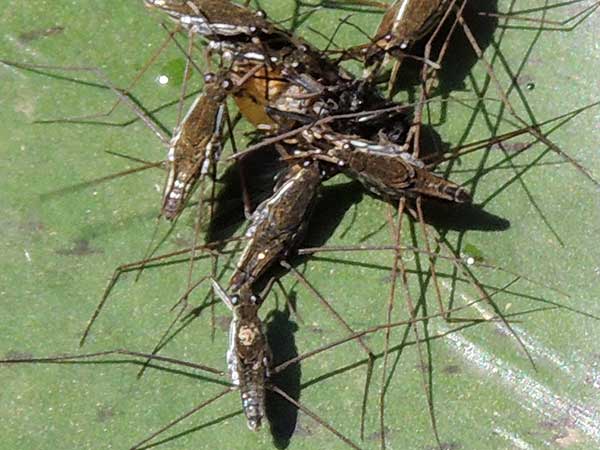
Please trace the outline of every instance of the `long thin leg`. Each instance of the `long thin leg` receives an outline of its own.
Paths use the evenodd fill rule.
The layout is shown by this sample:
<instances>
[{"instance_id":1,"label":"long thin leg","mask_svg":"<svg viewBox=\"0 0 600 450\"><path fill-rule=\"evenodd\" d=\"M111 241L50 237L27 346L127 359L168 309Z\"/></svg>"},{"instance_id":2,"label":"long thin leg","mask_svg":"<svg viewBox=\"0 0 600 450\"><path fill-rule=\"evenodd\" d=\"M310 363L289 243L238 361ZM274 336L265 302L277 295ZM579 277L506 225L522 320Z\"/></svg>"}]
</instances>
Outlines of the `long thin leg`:
<instances>
[{"instance_id":1,"label":"long thin leg","mask_svg":"<svg viewBox=\"0 0 600 450\"><path fill-rule=\"evenodd\" d=\"M338 6L348 4L363 6L373 7L381 9L387 9L390 5L386 3L374 0L326 0L324 6Z\"/></svg>"},{"instance_id":2,"label":"long thin leg","mask_svg":"<svg viewBox=\"0 0 600 450\"><path fill-rule=\"evenodd\" d=\"M253 210L252 202L248 186L244 162L239 160L238 169L244 207L245 218L249 220L252 214ZM235 155L239 152L233 132L235 126L241 118L241 115L238 111L238 113L232 122L228 109L227 108L225 117L228 125L228 135L232 145L232 150Z\"/></svg>"},{"instance_id":3,"label":"long thin leg","mask_svg":"<svg viewBox=\"0 0 600 450\"><path fill-rule=\"evenodd\" d=\"M600 187L600 182L593 177L588 170L572 157L566 153L540 132L537 128L530 125L517 114L503 89L494 72L492 67L485 57L470 29L460 14L458 20L462 27L465 34L478 58L482 61L487 72L504 104L512 116L525 127L529 127L529 131L531 135L538 139L546 145L553 151L562 157L576 168L582 174L598 187Z\"/></svg>"},{"instance_id":4,"label":"long thin leg","mask_svg":"<svg viewBox=\"0 0 600 450\"><path fill-rule=\"evenodd\" d=\"M155 356L165 344L168 337L175 326L182 318L188 307L187 299L190 294L194 290L210 277L210 276L203 277L188 288L176 303L171 309L171 311L180 306L178 312L153 348L150 354ZM138 378L142 377L152 359L148 358L144 365L137 374Z\"/></svg>"},{"instance_id":5,"label":"long thin leg","mask_svg":"<svg viewBox=\"0 0 600 450\"><path fill-rule=\"evenodd\" d=\"M94 74L100 80L125 104L139 117L150 130L152 130L165 146L168 145L170 139L159 125L138 106L128 95L124 93L111 82L102 69L95 67L74 66L70 67L65 67L49 65L42 65L13 62L0 59L0 63L10 65L28 70L36 70L40 69L49 70L56 70L72 72L86 72ZM68 122L73 120L64 120Z\"/></svg>"},{"instance_id":6,"label":"long thin leg","mask_svg":"<svg viewBox=\"0 0 600 450\"><path fill-rule=\"evenodd\" d=\"M226 375L223 371L204 365L180 360L173 358L128 350L126 349L115 349L106 351L80 354L66 355L35 358L18 358L0 359L0 364L33 363L49 363L76 362L79 360L93 359L113 355L119 355L132 356L151 359L200 370L213 374L221 376Z\"/></svg>"},{"instance_id":7,"label":"long thin leg","mask_svg":"<svg viewBox=\"0 0 600 450\"><path fill-rule=\"evenodd\" d=\"M148 263L160 261L174 257L188 254L192 252L191 248L184 249L130 263L124 264L116 268L106 288L100 301L97 305L83 333L80 341L80 345L84 344L94 323L98 317L106 302L112 289L116 284L122 274L130 271L137 270L143 265L147 265ZM212 251L212 250L225 242L238 239L230 239L232 240L218 242L197 246L196 250Z\"/></svg>"},{"instance_id":8,"label":"long thin leg","mask_svg":"<svg viewBox=\"0 0 600 450\"><path fill-rule=\"evenodd\" d=\"M446 310L442 298L441 291L435 268L436 262L435 252L432 252L429 238L429 234L424 219L422 209L422 198L420 195L416 201L416 209L419 223L425 242L425 247L428 253L429 257L430 272L434 286L439 308L443 312ZM445 316L446 320L448 318L446 314Z\"/></svg>"},{"instance_id":9,"label":"long thin leg","mask_svg":"<svg viewBox=\"0 0 600 450\"><path fill-rule=\"evenodd\" d=\"M208 372L217 375L225 375L222 371L204 365L178 360L173 358L120 349L76 355L68 355L40 358L17 358L0 360L0 364L37 363L75 363L82 360L105 357L115 354L152 359ZM197 406L193 409L180 416L144 440L136 444L133 448L139 448L157 436L211 403L236 388L228 387L216 395ZM359 447L314 413L298 403L276 387L276 392L330 431L343 441L354 448ZM389 326L404 326L412 322L405 321L372 328L338 341L336 345L328 345L312 352L312 355L323 352L345 342L349 342L367 334L382 330ZM274 369L274 373L280 372L286 364L292 364L288 361ZM431 317L422 317L416 320L430 320L435 317L439 317L439 314ZM293 358L296 362L311 355L304 354L299 358Z\"/></svg>"},{"instance_id":10,"label":"long thin leg","mask_svg":"<svg viewBox=\"0 0 600 450\"><path fill-rule=\"evenodd\" d=\"M311 293L325 308L348 332L353 333L354 331L335 309L331 305L306 279L305 277L286 261L281 261L280 264L287 270L292 273L301 284L311 292ZM361 413L361 439L364 435L364 425L366 414L366 409L368 396L368 392L373 371L374 361L374 353L366 344L361 337L357 338L357 343L360 345L367 355L368 361L367 371L365 379L365 385L363 393L363 397Z\"/></svg>"},{"instance_id":11,"label":"long thin leg","mask_svg":"<svg viewBox=\"0 0 600 450\"><path fill-rule=\"evenodd\" d=\"M137 443L131 447L131 450L138 449L158 436L168 430L174 426L212 403L235 389L228 387L214 396L206 400L187 412L178 417L143 440Z\"/></svg>"},{"instance_id":12,"label":"long thin leg","mask_svg":"<svg viewBox=\"0 0 600 450\"><path fill-rule=\"evenodd\" d=\"M548 25L552 25L552 27L540 28L544 31L572 31L582 23L596 11L600 6L600 2L597 1L581 9L581 10L562 20L552 20L544 18L540 19L528 17L526 14L558 8L572 2L567 2L555 5L546 5L541 8L535 8L527 10L508 13L498 13L480 12L479 15L506 19L512 21L520 21L524 22L537 23L543 26ZM529 28L507 24L498 25L503 28L509 28L524 30ZM532 30L541 30L538 26ZM573 24L569 25L572 21Z\"/></svg>"},{"instance_id":13,"label":"long thin leg","mask_svg":"<svg viewBox=\"0 0 600 450\"><path fill-rule=\"evenodd\" d=\"M288 308L292 311L294 316L299 323L303 325L305 324L305 323L302 317L297 310L296 306L295 305L292 301L290 301L288 293L278 277L274 281L282 292L284 297L286 300L286 304Z\"/></svg>"},{"instance_id":14,"label":"long thin leg","mask_svg":"<svg viewBox=\"0 0 600 450\"><path fill-rule=\"evenodd\" d=\"M194 34L190 31L188 34L188 47L186 55L187 55L186 60L180 95L178 106L176 124L177 128L180 124L183 116L183 107L184 101L186 94L188 82L190 76L191 62L191 55L193 48L193 40Z\"/></svg>"},{"instance_id":15,"label":"long thin leg","mask_svg":"<svg viewBox=\"0 0 600 450\"><path fill-rule=\"evenodd\" d=\"M411 327L415 336L416 347L419 358L421 371L419 371L422 377L422 386L425 393L432 428L438 447L442 448L441 442L437 428L437 423L435 415L432 395L430 383L426 376L424 368L430 366L427 363L421 346L422 342L419 332L417 322L415 321L417 310L408 286L407 270L400 250L398 246L395 252L395 261L400 267L400 272L401 280L406 299L406 306L412 323ZM398 206L398 225L394 227L393 217L390 214L389 219L390 224L394 230L394 237L399 244L401 232L402 214L404 210L405 203L404 199L401 199ZM392 293L395 292L394 289L397 272L395 264L392 268L393 281L392 286ZM383 437L383 432L385 431L383 418L381 424L383 428L381 431ZM390 304L393 305L393 293L390 297ZM385 450L385 445L383 442L381 450ZM383 405L380 416L383 417Z\"/></svg>"},{"instance_id":16,"label":"long thin leg","mask_svg":"<svg viewBox=\"0 0 600 450\"><path fill-rule=\"evenodd\" d=\"M433 85L432 80L437 71L427 64L423 64L421 72L421 83L420 98L415 108L414 119L414 125L411 127L409 135L413 140L413 155L418 159L420 151L421 129L423 117L423 108L429 96ZM455 5L457 0L452 0L426 44L424 54L424 60L431 60L431 55L433 43L441 31L449 16L450 12ZM443 44L435 61L436 65L440 67L443 59L447 50L451 35L453 34L456 27L456 22L454 22ZM463 1L457 14L461 14L466 4L466 0Z\"/></svg>"},{"instance_id":17,"label":"long thin leg","mask_svg":"<svg viewBox=\"0 0 600 450\"><path fill-rule=\"evenodd\" d=\"M388 364L388 358L390 343L391 327L385 330L384 351L384 356L380 390L379 395L379 414L380 436L380 446L382 450L385 450L386 446L385 441L386 437L385 418L385 403L386 383ZM395 304L395 292L398 268L398 263L400 256L400 251L394 251L391 273L391 284L386 315L386 323L391 325L392 319L392 314ZM405 200L403 197L398 204L398 223L397 227L393 227L393 233L394 243L397 248L400 244L403 211L405 204Z\"/></svg>"},{"instance_id":18,"label":"long thin leg","mask_svg":"<svg viewBox=\"0 0 600 450\"><path fill-rule=\"evenodd\" d=\"M293 365L339 346L346 344L361 337L389 329L407 326L412 326L414 323L430 321L436 318L443 318L441 313L437 313L412 319L398 321L374 326L331 342L319 348L304 353L288 360L270 369L272 375L280 373L289 367ZM470 308L479 303L486 301L486 298L478 298L460 306L447 310L450 313L456 313ZM492 317L475 320L472 322L477 323L489 322L499 320L496 316ZM505 289L504 287L497 292L501 292Z\"/></svg>"},{"instance_id":19,"label":"long thin leg","mask_svg":"<svg viewBox=\"0 0 600 450\"><path fill-rule=\"evenodd\" d=\"M434 251L430 252L413 246L408 246L402 245L398 247L391 245L367 245L347 246L326 246L300 249L296 251L298 255L311 255L321 253L350 252L394 251L398 248L402 251L418 253L431 257L435 257L437 259L449 261L454 264L461 264L465 262L464 258L460 258L456 256L440 254ZM524 280L536 286L553 291L565 297L571 297L568 293L554 286L543 283L538 280L494 264L482 261L473 261L471 266L502 272ZM457 310L453 309L446 311L448 314ZM577 312L583 313L581 310Z\"/></svg>"},{"instance_id":20,"label":"long thin leg","mask_svg":"<svg viewBox=\"0 0 600 450\"><path fill-rule=\"evenodd\" d=\"M128 95L151 65L155 62L158 57L165 49L168 45L174 34L179 31L179 27L176 27L173 31L168 31L169 35L166 37L158 48L143 65L129 84L122 92ZM116 109L121 102L121 98L118 98L108 111L104 113L95 114L73 117L68 120L72 121L83 121L97 118L110 116Z\"/></svg>"},{"instance_id":21,"label":"long thin leg","mask_svg":"<svg viewBox=\"0 0 600 450\"><path fill-rule=\"evenodd\" d=\"M359 450L361 449L353 442L338 431L332 426L326 422L316 414L310 410L300 403L295 400L280 389L274 385L270 385L268 388L282 397L304 413L311 417L315 421L328 430L345 443L354 449Z\"/></svg>"},{"instance_id":22,"label":"long thin leg","mask_svg":"<svg viewBox=\"0 0 600 450\"><path fill-rule=\"evenodd\" d=\"M354 331L335 309L331 305L308 281L305 277L286 261L281 261L280 264L287 270L295 276L299 282L311 292L332 316L349 332L353 333ZM367 354L372 354L372 352L363 340L358 340L360 346L364 349Z\"/></svg>"},{"instance_id":23,"label":"long thin leg","mask_svg":"<svg viewBox=\"0 0 600 450\"><path fill-rule=\"evenodd\" d=\"M471 283L482 297L487 299L488 303L498 315L506 328L508 329L523 351L532 366L535 368L536 365L531 354L520 337L515 331L514 329L502 314L499 309L491 299L486 290L465 264L462 261L453 263L459 271L471 281ZM444 247L451 253L453 252L449 245L443 240L441 242Z\"/></svg>"},{"instance_id":24,"label":"long thin leg","mask_svg":"<svg viewBox=\"0 0 600 450\"><path fill-rule=\"evenodd\" d=\"M425 156L422 159L423 162L428 162L427 167L431 169L443 162L453 160L459 157L503 142L521 135L530 133L530 126L526 126L494 137L487 138L461 145L452 149L449 156L438 158L436 157L434 162L428 163L432 158ZM587 110L600 105L600 101L589 104L536 124L535 127L539 129L544 126L561 121L546 133L547 136L558 129L578 115ZM526 148L515 152L517 154L526 150Z\"/></svg>"}]
</instances>

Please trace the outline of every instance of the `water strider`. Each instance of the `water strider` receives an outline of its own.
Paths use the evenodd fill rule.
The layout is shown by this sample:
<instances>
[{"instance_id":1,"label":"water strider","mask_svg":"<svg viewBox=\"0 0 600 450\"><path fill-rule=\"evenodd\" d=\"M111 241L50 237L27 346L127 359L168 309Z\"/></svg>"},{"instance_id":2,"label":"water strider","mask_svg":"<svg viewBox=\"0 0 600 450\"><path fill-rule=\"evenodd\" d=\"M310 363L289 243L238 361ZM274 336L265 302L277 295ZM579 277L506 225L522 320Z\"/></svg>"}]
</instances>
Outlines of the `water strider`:
<instances>
[{"instance_id":1,"label":"water strider","mask_svg":"<svg viewBox=\"0 0 600 450\"><path fill-rule=\"evenodd\" d=\"M303 283L307 284L303 277L286 262L303 238L320 188L321 182L336 172L335 168L323 167L319 162L308 160L284 168L278 176L278 181L273 190L273 194L257 207L252 216L244 236L245 246L238 260L226 290L232 296L247 297L256 290L255 286L273 266L281 264L289 270ZM350 333L354 331L324 297L315 292L316 297L329 313ZM372 351L359 339L360 344L370 358L372 358ZM193 284L193 290L207 278L203 277L199 282ZM159 351L159 343L153 351Z\"/></svg>"},{"instance_id":2,"label":"water strider","mask_svg":"<svg viewBox=\"0 0 600 450\"><path fill-rule=\"evenodd\" d=\"M272 357L268 344L264 327L262 322L258 316L258 311L262 301L260 297L251 291L252 285L248 283L236 289L234 294L229 296L217 282L213 280L213 287L215 291L231 312L233 316L229 331L229 346L226 359L232 383L237 386L240 392L243 410L246 416L248 428L253 431L257 431L261 426L266 414L265 409L265 383L268 378Z\"/></svg>"},{"instance_id":3,"label":"water strider","mask_svg":"<svg viewBox=\"0 0 600 450\"><path fill-rule=\"evenodd\" d=\"M303 238L310 218L321 182L326 173L319 166L317 162L306 161L292 166L281 174L272 196L267 199L257 207L250 220L245 236L248 240L231 277L229 289L234 292L246 285L252 285L257 280L274 264L286 258Z\"/></svg>"},{"instance_id":4,"label":"water strider","mask_svg":"<svg viewBox=\"0 0 600 450\"><path fill-rule=\"evenodd\" d=\"M424 163L414 158L407 150L406 145L402 146L389 142L374 142L363 139L357 136L345 135L327 130L319 130L312 129L304 131L304 138L320 150L307 152L312 158L330 163L338 167L342 171L352 177L357 179L368 189L374 193L387 199L396 201L403 197L414 197L421 195L457 203L469 203L471 198L468 192L462 187L433 173L425 167Z\"/></svg>"},{"instance_id":5,"label":"water strider","mask_svg":"<svg viewBox=\"0 0 600 450\"><path fill-rule=\"evenodd\" d=\"M438 23L442 15L456 2L449 0L396 0L387 8L375 33L373 42L365 45L362 49L365 65L370 66L377 64L388 65L392 57L396 59L391 77L392 83L397 77L401 62L405 54L410 55L410 48L418 41L425 37Z\"/></svg>"},{"instance_id":6,"label":"water strider","mask_svg":"<svg viewBox=\"0 0 600 450\"><path fill-rule=\"evenodd\" d=\"M170 221L178 217L186 203L195 185L202 177L212 173L221 153L224 135L223 130L225 123L225 100L233 83L223 76L208 73L204 77L204 92L196 98L185 117L176 129L170 143L167 159L167 180L165 185L161 215Z\"/></svg>"}]
</instances>

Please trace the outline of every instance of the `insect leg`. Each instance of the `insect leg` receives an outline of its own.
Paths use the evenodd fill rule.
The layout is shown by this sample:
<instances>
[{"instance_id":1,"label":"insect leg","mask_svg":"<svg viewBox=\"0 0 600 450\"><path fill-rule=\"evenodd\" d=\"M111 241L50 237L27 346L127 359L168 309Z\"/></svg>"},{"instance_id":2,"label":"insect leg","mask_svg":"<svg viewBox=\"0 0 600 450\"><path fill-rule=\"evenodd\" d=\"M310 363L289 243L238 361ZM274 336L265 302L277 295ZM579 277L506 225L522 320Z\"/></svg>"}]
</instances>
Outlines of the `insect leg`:
<instances>
[{"instance_id":1,"label":"insect leg","mask_svg":"<svg viewBox=\"0 0 600 450\"><path fill-rule=\"evenodd\" d=\"M100 80L125 104L141 119L148 128L154 132L164 145L168 145L169 137L160 125L156 122L134 101L125 93L114 85L106 75L102 69L96 67L70 66L65 67L49 65L42 65L14 62L4 60L0 60L1 63L36 72L39 70L58 70L62 71L92 73ZM80 118L69 119L47 120L37 121L37 123L76 122L80 121Z\"/></svg>"}]
</instances>

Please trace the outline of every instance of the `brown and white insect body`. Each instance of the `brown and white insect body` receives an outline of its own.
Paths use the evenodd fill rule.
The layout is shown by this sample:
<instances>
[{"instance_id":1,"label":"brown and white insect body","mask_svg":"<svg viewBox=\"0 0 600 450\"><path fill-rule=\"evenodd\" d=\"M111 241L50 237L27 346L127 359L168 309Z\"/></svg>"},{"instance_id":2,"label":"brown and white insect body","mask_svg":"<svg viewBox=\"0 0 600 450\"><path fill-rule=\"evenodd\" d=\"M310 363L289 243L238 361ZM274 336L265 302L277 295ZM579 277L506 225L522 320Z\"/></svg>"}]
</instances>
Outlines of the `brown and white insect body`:
<instances>
[{"instance_id":1,"label":"brown and white insect body","mask_svg":"<svg viewBox=\"0 0 600 450\"><path fill-rule=\"evenodd\" d=\"M243 35L250 36L260 33L273 33L273 25L265 19L265 14L261 11L254 11L226 0L188 0L184 1L170 0L144 0L147 7L159 9L167 13L169 17L185 29L202 35L208 38L220 37L229 38Z\"/></svg>"},{"instance_id":2,"label":"brown and white insect body","mask_svg":"<svg viewBox=\"0 0 600 450\"><path fill-rule=\"evenodd\" d=\"M314 161L306 161L290 167L274 189L273 195L258 206L253 214L250 224L245 235L250 239L239 260L235 271L230 280L231 291L239 290L243 285L252 284L271 266L285 257L302 238L307 226L323 175L318 163Z\"/></svg>"},{"instance_id":3,"label":"brown and white insect body","mask_svg":"<svg viewBox=\"0 0 600 450\"><path fill-rule=\"evenodd\" d=\"M402 146L389 142L376 143L361 138L323 130L319 132L309 129L303 133L306 140L314 145L324 147L323 151L313 153L314 158L337 165L342 171L350 176L359 180L367 189L380 196L391 199L397 199L403 196L410 196L416 194L422 194L427 196L457 203L467 203L471 201L470 195L464 188L429 171L420 160L416 159L406 150L406 146Z\"/></svg>"},{"instance_id":4,"label":"brown and white insect body","mask_svg":"<svg viewBox=\"0 0 600 450\"><path fill-rule=\"evenodd\" d=\"M181 212L198 180L208 174L213 166L219 159L222 148L225 100L232 82L224 77L210 73L205 75L205 83L204 92L197 98L177 129L171 141L167 159L168 171L167 180L165 186L161 214L169 220L174 220Z\"/></svg>"},{"instance_id":5,"label":"brown and white insect body","mask_svg":"<svg viewBox=\"0 0 600 450\"><path fill-rule=\"evenodd\" d=\"M257 314L262 300L251 292L249 285L244 285L231 296L226 293L217 282L213 280L213 287L215 291L233 314L229 332L229 347L227 353L227 364L232 383L240 390L242 405L249 429L253 431L258 431L265 416L265 385L269 376L269 366L272 359L263 324Z\"/></svg>"}]
</instances>

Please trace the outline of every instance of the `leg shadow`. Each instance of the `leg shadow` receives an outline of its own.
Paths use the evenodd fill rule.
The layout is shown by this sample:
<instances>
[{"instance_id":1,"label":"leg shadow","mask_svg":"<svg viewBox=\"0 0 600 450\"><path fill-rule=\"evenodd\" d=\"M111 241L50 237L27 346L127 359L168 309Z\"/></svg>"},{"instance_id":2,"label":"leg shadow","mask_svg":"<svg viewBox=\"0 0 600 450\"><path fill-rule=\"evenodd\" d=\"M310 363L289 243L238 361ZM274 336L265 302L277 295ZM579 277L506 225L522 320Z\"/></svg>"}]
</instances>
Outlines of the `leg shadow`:
<instances>
[{"instance_id":1,"label":"leg shadow","mask_svg":"<svg viewBox=\"0 0 600 450\"><path fill-rule=\"evenodd\" d=\"M271 366L276 366L288 360L298 356L294 335L298 328L295 322L290 321L290 311L286 307L284 311L274 310L267 317L267 336L274 358ZM288 447L297 425L298 417L298 411L296 407L271 390L267 390L266 399L266 412L269 423L274 445L279 449L284 449ZM271 383L280 388L297 402L300 397L301 368L299 364L293 364L280 373L272 376Z\"/></svg>"}]
</instances>

